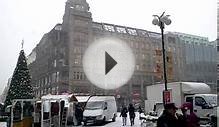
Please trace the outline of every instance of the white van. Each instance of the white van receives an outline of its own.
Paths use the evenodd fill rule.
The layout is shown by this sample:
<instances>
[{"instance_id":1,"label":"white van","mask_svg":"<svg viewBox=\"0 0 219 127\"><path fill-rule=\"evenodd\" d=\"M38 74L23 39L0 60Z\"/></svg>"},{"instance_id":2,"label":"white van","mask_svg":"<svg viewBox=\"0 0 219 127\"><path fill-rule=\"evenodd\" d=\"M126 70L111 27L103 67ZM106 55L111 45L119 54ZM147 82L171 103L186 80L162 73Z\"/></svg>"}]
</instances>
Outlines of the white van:
<instances>
[{"instance_id":1,"label":"white van","mask_svg":"<svg viewBox=\"0 0 219 127\"><path fill-rule=\"evenodd\" d=\"M89 123L103 122L111 120L114 121L116 120L117 112L117 108L115 98L114 96L92 96L88 101L85 107L85 109L83 113L83 118L84 124L85 126L88 122Z\"/></svg>"}]
</instances>

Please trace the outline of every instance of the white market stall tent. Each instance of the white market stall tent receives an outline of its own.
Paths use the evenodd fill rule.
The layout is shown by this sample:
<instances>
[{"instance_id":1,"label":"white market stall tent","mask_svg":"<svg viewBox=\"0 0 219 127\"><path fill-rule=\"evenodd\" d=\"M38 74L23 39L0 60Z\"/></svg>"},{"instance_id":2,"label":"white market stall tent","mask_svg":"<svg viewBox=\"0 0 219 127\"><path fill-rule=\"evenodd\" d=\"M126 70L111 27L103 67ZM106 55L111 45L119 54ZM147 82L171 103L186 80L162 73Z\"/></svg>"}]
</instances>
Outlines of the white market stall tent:
<instances>
[{"instance_id":1,"label":"white market stall tent","mask_svg":"<svg viewBox=\"0 0 219 127\"><path fill-rule=\"evenodd\" d=\"M82 107L83 108L85 107L86 103L90 96L84 95L86 96L80 95L69 94L63 95L53 95L49 94L41 97L41 101L38 103L41 103L41 127L53 126L58 127L62 126L62 125L66 126L69 122L69 124L73 124L75 123L75 119L74 114L75 104L80 104Z\"/></svg>"}]
</instances>

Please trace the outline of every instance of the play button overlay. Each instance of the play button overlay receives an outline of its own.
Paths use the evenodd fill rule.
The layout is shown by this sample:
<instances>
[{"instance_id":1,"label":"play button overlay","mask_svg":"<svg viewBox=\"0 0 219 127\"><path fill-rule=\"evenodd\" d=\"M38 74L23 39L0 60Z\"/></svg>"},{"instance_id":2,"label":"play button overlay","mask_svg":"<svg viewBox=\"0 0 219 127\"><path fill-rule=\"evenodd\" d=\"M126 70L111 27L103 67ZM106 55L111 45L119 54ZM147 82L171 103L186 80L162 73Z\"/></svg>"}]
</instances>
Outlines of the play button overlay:
<instances>
[{"instance_id":1,"label":"play button overlay","mask_svg":"<svg viewBox=\"0 0 219 127\"><path fill-rule=\"evenodd\" d=\"M124 85L129 81L132 76L134 72L135 63L135 59L132 51L130 47L123 41L118 39L112 38L101 38L90 44L85 53L83 57L83 68L86 76L90 82L100 88L108 90L111 89L115 89L120 87Z\"/></svg>"},{"instance_id":2,"label":"play button overlay","mask_svg":"<svg viewBox=\"0 0 219 127\"><path fill-rule=\"evenodd\" d=\"M105 54L105 76L117 63L106 51Z\"/></svg>"}]
</instances>

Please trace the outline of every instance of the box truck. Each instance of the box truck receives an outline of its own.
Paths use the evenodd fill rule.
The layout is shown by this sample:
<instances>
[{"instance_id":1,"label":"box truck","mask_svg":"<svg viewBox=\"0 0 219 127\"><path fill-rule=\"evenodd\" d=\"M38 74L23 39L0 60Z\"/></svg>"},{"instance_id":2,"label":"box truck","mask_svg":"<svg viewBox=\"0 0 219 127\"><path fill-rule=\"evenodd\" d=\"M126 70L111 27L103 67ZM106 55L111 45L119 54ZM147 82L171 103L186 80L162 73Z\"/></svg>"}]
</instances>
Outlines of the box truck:
<instances>
[{"instance_id":1,"label":"box truck","mask_svg":"<svg viewBox=\"0 0 219 127\"><path fill-rule=\"evenodd\" d=\"M190 102L193 106L193 111L196 112L197 116L202 117L206 117L211 114L212 114L216 115L217 99L217 94L210 94L210 88L207 84L203 83L193 82L173 82L167 84L168 91L170 91L170 102L172 102L176 104L176 106L180 107L183 103L188 102ZM154 84L156 85L151 85L146 87L147 100L145 102L145 111L148 113L153 110L156 105L162 103L163 101L163 93L165 86L164 84ZM160 109L159 112L161 111Z\"/></svg>"}]
</instances>

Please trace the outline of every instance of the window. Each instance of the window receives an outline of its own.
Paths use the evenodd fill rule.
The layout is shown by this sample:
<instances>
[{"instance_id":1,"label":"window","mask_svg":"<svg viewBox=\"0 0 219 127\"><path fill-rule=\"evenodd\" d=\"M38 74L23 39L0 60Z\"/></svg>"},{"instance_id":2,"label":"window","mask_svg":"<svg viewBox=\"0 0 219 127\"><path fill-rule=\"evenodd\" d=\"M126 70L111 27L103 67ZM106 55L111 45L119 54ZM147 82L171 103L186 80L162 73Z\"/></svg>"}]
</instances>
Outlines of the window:
<instances>
[{"instance_id":1,"label":"window","mask_svg":"<svg viewBox=\"0 0 219 127\"><path fill-rule=\"evenodd\" d=\"M56 82L60 81L59 80L59 72L56 72Z\"/></svg>"},{"instance_id":2,"label":"window","mask_svg":"<svg viewBox=\"0 0 219 127\"><path fill-rule=\"evenodd\" d=\"M127 33L125 28L123 27L116 27L117 32L120 33Z\"/></svg>"},{"instance_id":3,"label":"window","mask_svg":"<svg viewBox=\"0 0 219 127\"><path fill-rule=\"evenodd\" d=\"M149 37L160 39L161 38L161 34L152 32L147 33L149 34Z\"/></svg>"},{"instance_id":4,"label":"window","mask_svg":"<svg viewBox=\"0 0 219 127\"><path fill-rule=\"evenodd\" d=\"M60 24L55 26L55 30L60 31L62 30L62 26Z\"/></svg>"},{"instance_id":5,"label":"window","mask_svg":"<svg viewBox=\"0 0 219 127\"><path fill-rule=\"evenodd\" d=\"M206 104L205 100L201 97L195 97L195 105L200 106L202 106Z\"/></svg>"},{"instance_id":6,"label":"window","mask_svg":"<svg viewBox=\"0 0 219 127\"><path fill-rule=\"evenodd\" d=\"M132 35L137 35L137 33L135 29L127 29L128 33Z\"/></svg>"},{"instance_id":7,"label":"window","mask_svg":"<svg viewBox=\"0 0 219 127\"><path fill-rule=\"evenodd\" d=\"M75 8L80 11L85 11L84 6L78 4L74 6L76 7Z\"/></svg>"},{"instance_id":8,"label":"window","mask_svg":"<svg viewBox=\"0 0 219 127\"><path fill-rule=\"evenodd\" d=\"M147 42L145 45L146 50L147 48L148 50L150 46Z\"/></svg>"},{"instance_id":9,"label":"window","mask_svg":"<svg viewBox=\"0 0 219 127\"><path fill-rule=\"evenodd\" d=\"M93 24L92 25L93 28L98 30L102 30L102 25L100 24L95 23Z\"/></svg>"},{"instance_id":10,"label":"window","mask_svg":"<svg viewBox=\"0 0 219 127\"><path fill-rule=\"evenodd\" d=\"M52 76L52 82L56 82L56 73L53 73Z\"/></svg>"},{"instance_id":11,"label":"window","mask_svg":"<svg viewBox=\"0 0 219 127\"><path fill-rule=\"evenodd\" d=\"M77 59L75 59L74 64L78 64L79 62L79 60Z\"/></svg>"},{"instance_id":12,"label":"window","mask_svg":"<svg viewBox=\"0 0 219 127\"><path fill-rule=\"evenodd\" d=\"M74 21L76 25L77 23L77 26L84 27L85 27L89 24L88 23L87 21L75 19Z\"/></svg>"},{"instance_id":13,"label":"window","mask_svg":"<svg viewBox=\"0 0 219 127\"><path fill-rule=\"evenodd\" d=\"M143 36L147 37L148 36L147 31L142 30L138 30L138 33Z\"/></svg>"},{"instance_id":14,"label":"window","mask_svg":"<svg viewBox=\"0 0 219 127\"><path fill-rule=\"evenodd\" d=\"M142 49L146 48L145 47L145 44L144 43L140 43Z\"/></svg>"},{"instance_id":15,"label":"window","mask_svg":"<svg viewBox=\"0 0 219 127\"><path fill-rule=\"evenodd\" d=\"M39 79L38 82L38 87L41 87L41 83Z\"/></svg>"},{"instance_id":16,"label":"window","mask_svg":"<svg viewBox=\"0 0 219 127\"><path fill-rule=\"evenodd\" d=\"M135 41L135 46L138 50L138 46L139 46L137 41L136 43Z\"/></svg>"},{"instance_id":17,"label":"window","mask_svg":"<svg viewBox=\"0 0 219 127\"><path fill-rule=\"evenodd\" d=\"M53 86L52 91L52 92L50 93L55 94L55 88Z\"/></svg>"},{"instance_id":18,"label":"window","mask_svg":"<svg viewBox=\"0 0 219 127\"><path fill-rule=\"evenodd\" d=\"M145 59L145 54L142 54L142 59Z\"/></svg>"},{"instance_id":19,"label":"window","mask_svg":"<svg viewBox=\"0 0 219 127\"><path fill-rule=\"evenodd\" d=\"M79 80L80 79L79 72L77 72L77 79Z\"/></svg>"},{"instance_id":20,"label":"window","mask_svg":"<svg viewBox=\"0 0 219 127\"><path fill-rule=\"evenodd\" d=\"M77 53L77 48L75 47L74 49L74 53Z\"/></svg>"},{"instance_id":21,"label":"window","mask_svg":"<svg viewBox=\"0 0 219 127\"><path fill-rule=\"evenodd\" d=\"M54 67L56 67L57 63L56 65L56 60L54 60Z\"/></svg>"},{"instance_id":22,"label":"window","mask_svg":"<svg viewBox=\"0 0 219 127\"><path fill-rule=\"evenodd\" d=\"M46 76L45 79L45 83L47 86L48 81Z\"/></svg>"},{"instance_id":23,"label":"window","mask_svg":"<svg viewBox=\"0 0 219 127\"><path fill-rule=\"evenodd\" d=\"M136 70L139 70L140 68L140 66L138 65L136 65Z\"/></svg>"},{"instance_id":24,"label":"window","mask_svg":"<svg viewBox=\"0 0 219 127\"><path fill-rule=\"evenodd\" d=\"M44 83L42 78L41 81L41 86L44 86Z\"/></svg>"},{"instance_id":25,"label":"window","mask_svg":"<svg viewBox=\"0 0 219 127\"><path fill-rule=\"evenodd\" d=\"M168 43L176 43L176 41L174 37L168 37Z\"/></svg>"},{"instance_id":26,"label":"window","mask_svg":"<svg viewBox=\"0 0 219 127\"><path fill-rule=\"evenodd\" d=\"M73 79L76 79L76 72L74 72L73 77Z\"/></svg>"},{"instance_id":27,"label":"window","mask_svg":"<svg viewBox=\"0 0 219 127\"><path fill-rule=\"evenodd\" d=\"M186 100L186 102L191 102L189 103L193 104L193 97L187 97Z\"/></svg>"},{"instance_id":28,"label":"window","mask_svg":"<svg viewBox=\"0 0 219 127\"><path fill-rule=\"evenodd\" d=\"M115 32L114 27L115 26L109 25L104 25L104 28L106 31Z\"/></svg>"},{"instance_id":29,"label":"window","mask_svg":"<svg viewBox=\"0 0 219 127\"><path fill-rule=\"evenodd\" d=\"M132 41L130 43L130 47L134 47L134 45Z\"/></svg>"},{"instance_id":30,"label":"window","mask_svg":"<svg viewBox=\"0 0 219 127\"><path fill-rule=\"evenodd\" d=\"M48 76L48 83L51 83L51 76Z\"/></svg>"},{"instance_id":31,"label":"window","mask_svg":"<svg viewBox=\"0 0 219 127\"><path fill-rule=\"evenodd\" d=\"M80 74L80 79L83 80L83 75L81 71Z\"/></svg>"},{"instance_id":32,"label":"window","mask_svg":"<svg viewBox=\"0 0 219 127\"><path fill-rule=\"evenodd\" d=\"M107 102L105 102L104 105L104 110L106 110L108 106Z\"/></svg>"}]
</instances>

